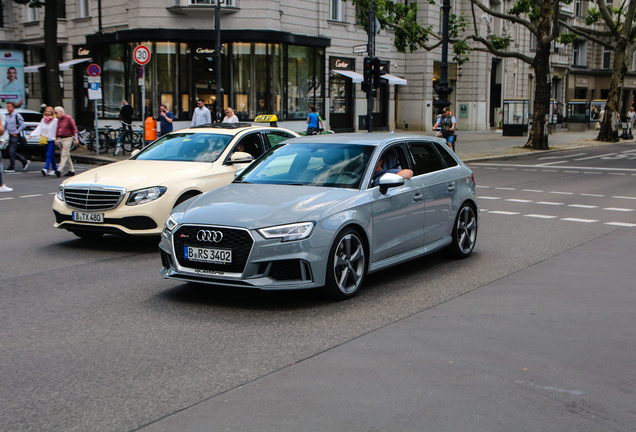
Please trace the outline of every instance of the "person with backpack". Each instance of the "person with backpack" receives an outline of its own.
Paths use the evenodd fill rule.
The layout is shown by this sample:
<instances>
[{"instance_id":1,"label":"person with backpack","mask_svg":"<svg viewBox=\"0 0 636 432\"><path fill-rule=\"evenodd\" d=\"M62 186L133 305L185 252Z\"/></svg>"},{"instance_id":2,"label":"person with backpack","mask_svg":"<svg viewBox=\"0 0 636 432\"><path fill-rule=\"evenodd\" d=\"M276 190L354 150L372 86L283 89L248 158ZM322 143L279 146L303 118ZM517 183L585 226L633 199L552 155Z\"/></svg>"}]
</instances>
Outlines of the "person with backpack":
<instances>
[{"instance_id":1,"label":"person with backpack","mask_svg":"<svg viewBox=\"0 0 636 432\"><path fill-rule=\"evenodd\" d=\"M5 118L5 123L4 128L9 135L9 165L5 172L7 173L11 173L15 172L15 162L16 158L22 163L24 172L28 167L31 161L29 161L21 155L17 153L17 148L19 144L22 132L26 126L23 117L15 111L15 104L12 102L7 102L6 107L8 112Z\"/></svg>"},{"instance_id":2,"label":"person with backpack","mask_svg":"<svg viewBox=\"0 0 636 432\"><path fill-rule=\"evenodd\" d=\"M444 137L446 140L448 145L451 149L455 150L455 145L454 145L456 138L455 130L456 126L456 119L448 108L443 108L442 113L437 118L435 125L433 126L434 130L440 130L437 134L438 137Z\"/></svg>"}]
</instances>

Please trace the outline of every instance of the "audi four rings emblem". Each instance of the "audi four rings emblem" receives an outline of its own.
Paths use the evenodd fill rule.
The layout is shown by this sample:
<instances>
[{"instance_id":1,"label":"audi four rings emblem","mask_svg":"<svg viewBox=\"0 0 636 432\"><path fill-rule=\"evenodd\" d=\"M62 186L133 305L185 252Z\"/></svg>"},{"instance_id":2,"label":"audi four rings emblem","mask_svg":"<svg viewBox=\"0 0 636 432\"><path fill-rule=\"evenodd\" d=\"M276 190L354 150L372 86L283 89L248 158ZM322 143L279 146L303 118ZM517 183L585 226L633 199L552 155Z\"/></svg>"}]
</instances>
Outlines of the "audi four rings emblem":
<instances>
[{"instance_id":1,"label":"audi four rings emblem","mask_svg":"<svg viewBox=\"0 0 636 432\"><path fill-rule=\"evenodd\" d=\"M223 238L223 233L219 231L204 230L200 230L197 234L197 240L204 242L212 242L219 243Z\"/></svg>"}]
</instances>

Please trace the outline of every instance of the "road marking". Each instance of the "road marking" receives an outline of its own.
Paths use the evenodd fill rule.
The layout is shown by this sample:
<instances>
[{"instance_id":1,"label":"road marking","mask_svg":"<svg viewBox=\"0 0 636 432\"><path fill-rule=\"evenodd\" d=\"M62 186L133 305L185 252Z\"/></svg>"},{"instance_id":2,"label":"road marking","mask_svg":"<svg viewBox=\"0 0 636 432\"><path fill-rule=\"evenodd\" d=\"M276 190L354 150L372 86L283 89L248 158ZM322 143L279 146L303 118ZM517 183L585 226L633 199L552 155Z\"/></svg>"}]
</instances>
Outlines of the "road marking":
<instances>
[{"instance_id":1,"label":"road marking","mask_svg":"<svg viewBox=\"0 0 636 432\"><path fill-rule=\"evenodd\" d=\"M548 205L552 205L556 206L560 205L564 205L564 203L550 202L536 202L536 204Z\"/></svg>"},{"instance_id":2,"label":"road marking","mask_svg":"<svg viewBox=\"0 0 636 432\"><path fill-rule=\"evenodd\" d=\"M526 192L542 193L545 191L541 190L524 189L521 191Z\"/></svg>"},{"instance_id":3,"label":"road marking","mask_svg":"<svg viewBox=\"0 0 636 432\"><path fill-rule=\"evenodd\" d=\"M534 202L530 200L518 199L506 199L505 201L512 202L527 203L531 203Z\"/></svg>"},{"instance_id":4,"label":"road marking","mask_svg":"<svg viewBox=\"0 0 636 432\"><path fill-rule=\"evenodd\" d=\"M497 190L512 190L512 191L516 190L515 188L499 187L494 188Z\"/></svg>"},{"instance_id":5,"label":"road marking","mask_svg":"<svg viewBox=\"0 0 636 432\"><path fill-rule=\"evenodd\" d=\"M597 172L583 172L583 174L601 174L603 173Z\"/></svg>"},{"instance_id":6,"label":"road marking","mask_svg":"<svg viewBox=\"0 0 636 432\"><path fill-rule=\"evenodd\" d=\"M490 211L491 214L511 215L517 215L521 213L516 212L498 211Z\"/></svg>"},{"instance_id":7,"label":"road marking","mask_svg":"<svg viewBox=\"0 0 636 432\"><path fill-rule=\"evenodd\" d=\"M626 212L630 212L634 211L634 209L620 208L615 208L609 207L611 208L605 208L602 210L613 211Z\"/></svg>"},{"instance_id":8,"label":"road marking","mask_svg":"<svg viewBox=\"0 0 636 432\"><path fill-rule=\"evenodd\" d=\"M517 168L502 168L502 170L506 170L511 171L515 170L516 172Z\"/></svg>"},{"instance_id":9,"label":"road marking","mask_svg":"<svg viewBox=\"0 0 636 432\"><path fill-rule=\"evenodd\" d=\"M604 223L607 225L617 226L626 227L636 227L636 224L629 223L615 222L610 222L608 223Z\"/></svg>"},{"instance_id":10,"label":"road marking","mask_svg":"<svg viewBox=\"0 0 636 432\"><path fill-rule=\"evenodd\" d=\"M557 216L548 215L534 214L528 214L523 216L528 217L529 217L545 219L550 219L557 218Z\"/></svg>"},{"instance_id":11,"label":"road marking","mask_svg":"<svg viewBox=\"0 0 636 432\"><path fill-rule=\"evenodd\" d=\"M608 175L613 175L624 176L627 174L625 173L608 173Z\"/></svg>"},{"instance_id":12,"label":"road marking","mask_svg":"<svg viewBox=\"0 0 636 432\"><path fill-rule=\"evenodd\" d=\"M609 153L611 154L606 154L594 156L590 156L590 157L574 159L574 160L579 161L587 160L591 159L600 158L608 156L616 155L619 153Z\"/></svg>"},{"instance_id":13,"label":"road marking","mask_svg":"<svg viewBox=\"0 0 636 432\"><path fill-rule=\"evenodd\" d=\"M565 156L567 155L552 156L539 158L538 160L549 159L571 158L573 157L586 155L588 153L580 153L576 154L570 155Z\"/></svg>"},{"instance_id":14,"label":"road marking","mask_svg":"<svg viewBox=\"0 0 636 432\"><path fill-rule=\"evenodd\" d=\"M567 221L577 222L586 223L594 223L599 221L597 220L586 219L570 218L563 218L560 220Z\"/></svg>"},{"instance_id":15,"label":"road marking","mask_svg":"<svg viewBox=\"0 0 636 432\"><path fill-rule=\"evenodd\" d=\"M43 196L43 194L35 194L31 195L19 196L19 198L25 198L36 197Z\"/></svg>"},{"instance_id":16,"label":"road marking","mask_svg":"<svg viewBox=\"0 0 636 432\"><path fill-rule=\"evenodd\" d=\"M596 197L605 197L605 195L595 194L586 194L582 193L579 195L583 196Z\"/></svg>"},{"instance_id":17,"label":"road marking","mask_svg":"<svg viewBox=\"0 0 636 432\"><path fill-rule=\"evenodd\" d=\"M476 188L489 188L491 187L487 186L476 185Z\"/></svg>"},{"instance_id":18,"label":"road marking","mask_svg":"<svg viewBox=\"0 0 636 432\"><path fill-rule=\"evenodd\" d=\"M489 212L489 210L487 209L483 209L483 208L479 211L484 212Z\"/></svg>"},{"instance_id":19,"label":"road marking","mask_svg":"<svg viewBox=\"0 0 636 432\"><path fill-rule=\"evenodd\" d=\"M12 200L15 198L13 197L8 197L6 198L0 198L0 201L5 200Z\"/></svg>"},{"instance_id":20,"label":"road marking","mask_svg":"<svg viewBox=\"0 0 636 432\"><path fill-rule=\"evenodd\" d=\"M478 196L478 199L492 200L496 200L501 199L500 197L496 197L482 196Z\"/></svg>"},{"instance_id":21,"label":"road marking","mask_svg":"<svg viewBox=\"0 0 636 432\"><path fill-rule=\"evenodd\" d=\"M552 191L550 191L551 194L555 194L568 195L573 195L573 193L569 192Z\"/></svg>"},{"instance_id":22,"label":"road marking","mask_svg":"<svg viewBox=\"0 0 636 432\"><path fill-rule=\"evenodd\" d=\"M562 172L567 173L578 173L581 171L571 171L565 170Z\"/></svg>"},{"instance_id":23,"label":"road marking","mask_svg":"<svg viewBox=\"0 0 636 432\"><path fill-rule=\"evenodd\" d=\"M544 172L558 172L558 170L544 170L546 169L542 170Z\"/></svg>"},{"instance_id":24,"label":"road marking","mask_svg":"<svg viewBox=\"0 0 636 432\"><path fill-rule=\"evenodd\" d=\"M498 170L498 168L491 168L487 167L484 169L494 170Z\"/></svg>"},{"instance_id":25,"label":"road marking","mask_svg":"<svg viewBox=\"0 0 636 432\"><path fill-rule=\"evenodd\" d=\"M567 163L570 161L564 160L560 160L562 161L557 161L546 163L540 164L536 166L547 166L557 164L563 163Z\"/></svg>"},{"instance_id":26,"label":"road marking","mask_svg":"<svg viewBox=\"0 0 636 432\"><path fill-rule=\"evenodd\" d=\"M612 196L612 198L621 199L636 200L636 197L619 196Z\"/></svg>"},{"instance_id":27,"label":"road marking","mask_svg":"<svg viewBox=\"0 0 636 432\"><path fill-rule=\"evenodd\" d=\"M567 206L569 207L584 208L589 209L594 208L598 208L598 206L590 205L572 204L571 204Z\"/></svg>"},{"instance_id":28,"label":"road marking","mask_svg":"<svg viewBox=\"0 0 636 432\"><path fill-rule=\"evenodd\" d=\"M538 170L536 169L521 169L524 171L530 171L535 172Z\"/></svg>"},{"instance_id":29,"label":"road marking","mask_svg":"<svg viewBox=\"0 0 636 432\"><path fill-rule=\"evenodd\" d=\"M616 168L594 167L570 166L550 166L550 168L555 168L573 170L573 169L582 170L610 171L619 172L636 172L636 168ZM503 167L528 168L541 168L542 164L535 165L513 164L505 164L483 163L472 163L468 165L471 165L489 167L489 166L493 167L495 166L500 168Z\"/></svg>"}]
</instances>

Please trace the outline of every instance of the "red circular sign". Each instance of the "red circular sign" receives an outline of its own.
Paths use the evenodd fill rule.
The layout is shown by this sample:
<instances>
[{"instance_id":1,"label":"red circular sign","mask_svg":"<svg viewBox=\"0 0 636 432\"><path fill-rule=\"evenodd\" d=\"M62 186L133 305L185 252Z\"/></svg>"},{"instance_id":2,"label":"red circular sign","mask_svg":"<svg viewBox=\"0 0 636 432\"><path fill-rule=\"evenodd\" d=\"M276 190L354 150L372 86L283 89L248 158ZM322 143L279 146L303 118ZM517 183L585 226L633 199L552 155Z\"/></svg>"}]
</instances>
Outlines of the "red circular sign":
<instances>
[{"instance_id":1,"label":"red circular sign","mask_svg":"<svg viewBox=\"0 0 636 432\"><path fill-rule=\"evenodd\" d=\"M150 60L150 52L149 48L143 45L139 45L134 49L133 56L134 60L140 65L144 65L147 64Z\"/></svg>"},{"instance_id":2,"label":"red circular sign","mask_svg":"<svg viewBox=\"0 0 636 432\"><path fill-rule=\"evenodd\" d=\"M88 74L91 76L99 76L101 72L101 71L100 67L96 64L90 64L87 69Z\"/></svg>"}]
</instances>

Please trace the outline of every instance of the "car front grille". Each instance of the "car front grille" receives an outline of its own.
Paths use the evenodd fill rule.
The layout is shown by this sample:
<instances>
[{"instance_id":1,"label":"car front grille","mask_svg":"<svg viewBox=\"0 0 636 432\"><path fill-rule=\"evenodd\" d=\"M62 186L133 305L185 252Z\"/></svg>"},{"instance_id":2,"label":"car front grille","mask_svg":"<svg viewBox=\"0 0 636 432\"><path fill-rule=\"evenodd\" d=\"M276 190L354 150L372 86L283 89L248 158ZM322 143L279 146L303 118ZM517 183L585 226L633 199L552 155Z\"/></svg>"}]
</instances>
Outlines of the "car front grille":
<instances>
[{"instance_id":1,"label":"car front grille","mask_svg":"<svg viewBox=\"0 0 636 432\"><path fill-rule=\"evenodd\" d=\"M174 247L177 260L182 267L204 270L216 271L228 273L243 273L253 245L253 240L248 231L239 229L204 226L190 226L186 225L179 228L174 234ZM184 258L184 246L209 248L218 249L232 249L232 264L217 264L191 261ZM200 230L208 230L219 231L224 235L222 239L219 243L202 241L197 240L197 235Z\"/></svg>"},{"instance_id":2,"label":"car front grille","mask_svg":"<svg viewBox=\"0 0 636 432\"><path fill-rule=\"evenodd\" d=\"M88 186L86 187L70 187L64 188L64 200L67 205L72 208L89 212L110 210L116 208L125 193L125 189L112 187L102 187Z\"/></svg>"}]
</instances>

